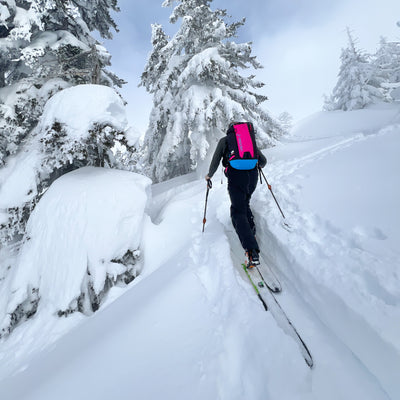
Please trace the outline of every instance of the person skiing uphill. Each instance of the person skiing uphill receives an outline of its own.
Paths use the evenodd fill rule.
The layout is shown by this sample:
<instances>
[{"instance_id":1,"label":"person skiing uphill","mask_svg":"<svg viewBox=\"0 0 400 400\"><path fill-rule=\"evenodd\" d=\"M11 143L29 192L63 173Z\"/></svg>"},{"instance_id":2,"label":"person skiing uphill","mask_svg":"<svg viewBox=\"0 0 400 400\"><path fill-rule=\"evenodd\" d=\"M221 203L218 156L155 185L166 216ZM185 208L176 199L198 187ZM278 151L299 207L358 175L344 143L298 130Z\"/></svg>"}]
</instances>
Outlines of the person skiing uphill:
<instances>
[{"instance_id":1,"label":"person skiing uphill","mask_svg":"<svg viewBox=\"0 0 400 400\"><path fill-rule=\"evenodd\" d=\"M247 260L247 267L252 267L259 264L259 254L260 250L255 235L256 231L253 214L250 208L250 200L253 193L256 188L258 179L258 168L263 168L267 162L266 158L257 147L255 140L255 132L252 124L247 122L242 122L238 123L231 123L228 128L226 136L220 139L210 164L209 171L205 178L207 181L211 179L218 167L222 158L222 164L225 168L225 174L228 179L228 190L231 202L230 212L233 225L242 245L246 252Z\"/></svg>"}]
</instances>

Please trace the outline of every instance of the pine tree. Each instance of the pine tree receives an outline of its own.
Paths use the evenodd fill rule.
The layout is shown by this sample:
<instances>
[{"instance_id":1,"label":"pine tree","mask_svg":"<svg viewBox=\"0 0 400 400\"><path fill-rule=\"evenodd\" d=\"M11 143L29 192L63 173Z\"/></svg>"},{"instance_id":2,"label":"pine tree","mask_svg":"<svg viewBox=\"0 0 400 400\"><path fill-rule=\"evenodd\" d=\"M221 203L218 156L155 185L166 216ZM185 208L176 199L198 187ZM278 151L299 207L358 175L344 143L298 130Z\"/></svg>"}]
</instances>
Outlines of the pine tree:
<instances>
[{"instance_id":1,"label":"pine tree","mask_svg":"<svg viewBox=\"0 0 400 400\"><path fill-rule=\"evenodd\" d=\"M170 17L170 23L182 22L178 30L172 38L168 38L160 25L153 25L152 34L153 50L150 55L140 83L153 95L153 108L151 112L149 127L145 136L143 161L147 168L148 174L156 181L160 181L187 173L198 168L207 155L211 153L218 139L226 130L229 122L245 120L252 121L258 133L258 142L261 147L271 143L283 133L282 128L259 106L268 98L255 92L265 84L255 80L255 75L244 77L241 70L249 68L258 69L262 67L252 54L252 43L237 44L233 39L245 20L229 24L225 21L227 14L226 10L211 10L210 6L211 0L177 0L178 5L174 9ZM175 0L165 0L162 7L171 6Z\"/></svg>"},{"instance_id":2,"label":"pine tree","mask_svg":"<svg viewBox=\"0 0 400 400\"><path fill-rule=\"evenodd\" d=\"M168 43L168 38L164 32L161 25L157 24L151 24L152 32L152 38L151 40L153 48L152 52L149 57L147 64L141 78L141 84L145 87L148 92L153 93L160 88L160 78L162 74L165 70L167 66L167 52L165 49Z\"/></svg>"},{"instance_id":3,"label":"pine tree","mask_svg":"<svg viewBox=\"0 0 400 400\"><path fill-rule=\"evenodd\" d=\"M373 59L373 65L377 74L381 80L381 86L383 89L387 101L393 101L392 93L399 87L400 81L400 42L393 41L389 43L385 38L381 38L379 47Z\"/></svg>"},{"instance_id":4,"label":"pine tree","mask_svg":"<svg viewBox=\"0 0 400 400\"><path fill-rule=\"evenodd\" d=\"M124 82L105 69L110 63L110 55L90 34L90 30L98 30L103 37L111 37L110 28L116 28L115 23L110 17L108 9L118 10L115 0L70 1L56 0L8 0L2 2L0 9L0 116L0 128L2 133L0 139L0 166L6 161L7 157L17 152L19 146L36 124L46 101L56 92L68 86L84 83L96 83L111 86L115 84L119 86Z\"/></svg>"},{"instance_id":5,"label":"pine tree","mask_svg":"<svg viewBox=\"0 0 400 400\"><path fill-rule=\"evenodd\" d=\"M0 0L0 249L8 245L6 251L17 255L18 251L32 242L26 227L27 221L40 198L56 178L74 169L87 165L129 168L131 163L130 156L134 150L128 141L123 99L110 87L122 85L123 81L107 70L111 56L90 33L96 30L103 38L111 38L111 30L117 28L108 11L118 9L116 0ZM66 314L76 311L96 311L109 288L116 283L128 282L133 279L132 265L137 257L131 249L121 259L110 262L122 265L104 276L104 286L94 290L89 270L81 285L82 292L71 309L61 310ZM12 303L12 308L0 317L5 319L0 327L0 336L10 333L17 324L36 313L42 294L37 286L18 287L19 279L14 283L22 295ZM13 289L8 293L8 284L20 266L17 257L11 259L1 286L1 303L7 302L15 293Z\"/></svg>"},{"instance_id":6,"label":"pine tree","mask_svg":"<svg viewBox=\"0 0 400 400\"><path fill-rule=\"evenodd\" d=\"M292 129L293 125L293 118L291 114L289 112L285 111L280 114L279 113L278 119L281 125L285 131L289 131Z\"/></svg>"},{"instance_id":7,"label":"pine tree","mask_svg":"<svg viewBox=\"0 0 400 400\"><path fill-rule=\"evenodd\" d=\"M378 76L371 62L371 57L360 50L356 48L355 41L352 36L349 29L347 29L348 39L348 48L342 49L341 58L341 65L338 77L338 81L330 98L326 99L324 108L327 110L342 110L346 111L364 108L369 105L384 100L383 92L380 88L381 81Z\"/></svg>"},{"instance_id":8,"label":"pine tree","mask_svg":"<svg viewBox=\"0 0 400 400\"><path fill-rule=\"evenodd\" d=\"M91 31L98 31L102 37L112 38L111 28L116 30L116 25L109 13L110 10L118 11L116 0L1 0L0 5L0 168L19 153L31 151L29 147L38 142L38 136L42 135L41 145L36 147L41 153L41 170L36 171L37 184L33 194L26 196L27 200L26 204L16 206L10 205L8 209L8 222L0 226L0 244L20 239L24 232L26 222L41 193L49 186L54 179L66 172L85 165L112 165L119 162L110 159L111 147L120 142L130 155L134 150L128 144L123 132L106 125L99 124L82 143L77 143L75 139L68 137L63 126L55 124L42 133L36 128L45 106L49 99L61 90L73 86L90 83L108 86L121 86L123 81L107 70L111 56L91 35Z\"/></svg>"}]
</instances>

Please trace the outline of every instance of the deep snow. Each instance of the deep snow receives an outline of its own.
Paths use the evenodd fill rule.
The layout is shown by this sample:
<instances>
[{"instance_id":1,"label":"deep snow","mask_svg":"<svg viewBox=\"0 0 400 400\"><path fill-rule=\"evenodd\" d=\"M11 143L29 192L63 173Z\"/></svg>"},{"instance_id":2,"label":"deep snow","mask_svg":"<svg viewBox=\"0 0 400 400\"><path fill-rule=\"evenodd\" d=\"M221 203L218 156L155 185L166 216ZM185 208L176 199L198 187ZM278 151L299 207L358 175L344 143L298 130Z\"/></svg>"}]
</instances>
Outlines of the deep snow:
<instances>
[{"instance_id":1,"label":"deep snow","mask_svg":"<svg viewBox=\"0 0 400 400\"><path fill-rule=\"evenodd\" d=\"M89 278L95 293L99 294L103 288L107 275L113 279L122 274L126 267L112 261L123 257L128 250L138 251L140 245L145 208L147 203L147 191L151 182L147 177L125 171L109 169L86 167L64 175L53 183L43 196L31 215L27 227L27 237L22 246L17 264L7 276L2 288L7 290L0 291L0 315L10 315L22 302L31 288L38 289L40 298L39 308L46 307L50 313L67 310L79 296L82 290L83 281Z\"/></svg>"},{"instance_id":2,"label":"deep snow","mask_svg":"<svg viewBox=\"0 0 400 400\"><path fill-rule=\"evenodd\" d=\"M16 155L7 159L7 163L0 171L0 222L7 220L7 208L19 207L31 200L37 195L38 172L43 172L46 158L49 154L44 154L41 142L50 128L55 123L61 124L67 133L69 140L65 142L64 147L60 153L65 157L70 157L72 162L71 152L75 142L84 141L96 125L109 126L124 133L130 145L134 145L138 139L138 134L128 127L126 112L123 100L112 88L106 86L85 84L72 87L57 92L46 104L38 124L25 144Z\"/></svg>"},{"instance_id":3,"label":"deep snow","mask_svg":"<svg viewBox=\"0 0 400 400\"><path fill-rule=\"evenodd\" d=\"M105 399L113 396L119 399L245 399L332 399L394 400L400 397L400 298L399 271L400 251L396 246L400 236L398 205L400 201L398 182L400 137L400 105L381 105L364 111L317 113L301 123L285 142L265 152L269 161L265 173L292 229L288 231L282 228L280 215L266 186L259 186L251 204L256 215L259 241L262 245L264 257L282 282L283 291L277 298L309 346L316 364L312 371L307 367L295 343L283 332L270 313L265 312L240 267L243 255L231 227L225 179L216 175L209 199L205 234L201 233L206 182L196 180L193 175L152 186L152 197L147 205L141 243L144 263L142 274L125 289L113 288L106 304L90 318L76 315L63 319L39 313L16 329L10 337L0 342L0 397L6 399Z\"/></svg>"}]
</instances>

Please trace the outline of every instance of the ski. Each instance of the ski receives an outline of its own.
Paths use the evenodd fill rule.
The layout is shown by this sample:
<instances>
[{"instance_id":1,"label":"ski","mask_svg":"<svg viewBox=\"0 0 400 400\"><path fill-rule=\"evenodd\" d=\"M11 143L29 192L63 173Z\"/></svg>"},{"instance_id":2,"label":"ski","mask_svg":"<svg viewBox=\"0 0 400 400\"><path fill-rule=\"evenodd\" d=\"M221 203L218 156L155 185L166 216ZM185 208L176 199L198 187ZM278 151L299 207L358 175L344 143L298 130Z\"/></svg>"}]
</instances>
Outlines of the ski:
<instances>
[{"instance_id":1,"label":"ski","mask_svg":"<svg viewBox=\"0 0 400 400\"><path fill-rule=\"evenodd\" d=\"M272 270L269 266L260 255L260 264L257 268L260 274L262 279L264 282L273 293L279 293L283 290L282 289L280 282Z\"/></svg>"},{"instance_id":2,"label":"ski","mask_svg":"<svg viewBox=\"0 0 400 400\"><path fill-rule=\"evenodd\" d=\"M272 270L269 266L264 260L260 252L259 256L260 256L261 267L259 268L264 284L266 284L272 292L277 293L281 292L282 288L280 283L278 279ZM240 260L243 256L239 250L241 246L236 233L231 230L226 230L226 233L231 243L231 250L232 254Z\"/></svg>"},{"instance_id":3,"label":"ski","mask_svg":"<svg viewBox=\"0 0 400 400\"><path fill-rule=\"evenodd\" d=\"M283 331L293 338L299 347L306 364L311 368L313 367L313 358L308 348L295 327L289 318L286 314L274 295L274 293L266 283L263 278L258 266L248 269L245 264L242 264L244 270L249 280L256 292L266 311L270 310L274 318Z\"/></svg>"},{"instance_id":4,"label":"ski","mask_svg":"<svg viewBox=\"0 0 400 400\"><path fill-rule=\"evenodd\" d=\"M268 311L268 307L261 294L259 290L266 286L260 274L258 281L256 278L254 281L250 275L250 271L246 266L245 264L242 264L243 268L251 283L256 292L266 311Z\"/></svg>"}]
</instances>

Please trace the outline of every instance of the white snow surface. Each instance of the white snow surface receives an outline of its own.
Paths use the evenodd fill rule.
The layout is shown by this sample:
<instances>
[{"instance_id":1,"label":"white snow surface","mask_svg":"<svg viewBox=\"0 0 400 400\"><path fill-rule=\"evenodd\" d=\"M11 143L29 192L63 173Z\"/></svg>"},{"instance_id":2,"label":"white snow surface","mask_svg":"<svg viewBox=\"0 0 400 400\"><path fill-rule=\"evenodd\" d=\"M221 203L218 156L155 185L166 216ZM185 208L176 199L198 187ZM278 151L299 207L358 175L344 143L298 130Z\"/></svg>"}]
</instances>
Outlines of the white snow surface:
<instances>
[{"instance_id":1,"label":"white snow surface","mask_svg":"<svg viewBox=\"0 0 400 400\"><path fill-rule=\"evenodd\" d=\"M126 131L126 136L130 144L135 144L138 139L138 133L133 129L128 129L126 111L123 101L114 89L105 86L88 84L80 85L64 89L56 93L46 104L42 115L29 143L16 155L7 159L7 165L0 170L0 221L3 209L21 206L36 196L36 174L42 167L44 155L40 152L40 140L50 127L56 122L62 124L70 139L83 140L93 128L95 124L107 124L121 131ZM5 99L8 94L6 90L3 94Z\"/></svg>"},{"instance_id":2,"label":"white snow surface","mask_svg":"<svg viewBox=\"0 0 400 400\"><path fill-rule=\"evenodd\" d=\"M107 303L91 317L76 315L63 319L41 312L17 328L9 338L0 341L0 399L107 399L111 396L120 399L157 399L340 400L395 400L400 398L400 252L398 246L400 234L398 174L400 170L400 107L394 103L351 112L324 112L313 115L298 125L284 142L265 152L269 162L264 171L291 227L290 233L282 227L282 218L266 185L259 185L251 201L257 223L257 236L265 259L281 281L283 289L276 297L310 348L315 364L312 370L307 367L297 346L263 307L240 267L243 256L231 224L225 178L216 175L209 197L205 233L201 234L206 184L190 175L152 186L152 197L146 208L142 227L143 271L126 289L113 288ZM96 179L83 170L80 185L66 177L56 181L68 191L77 193L87 185L96 190ZM37 256L47 257L51 252L65 254L61 239L52 237L36 248ZM58 210L56 216L68 215L72 223L91 212L73 217L71 211L80 207L78 199ZM129 210L130 198L112 202L120 219ZM104 232L112 241L112 227L105 217L99 224L99 235ZM93 257L103 254L111 255L115 248L107 248L107 241L98 241L106 248L93 247ZM113 192L126 193L118 178L112 186ZM51 204L42 203L41 213L52 212Z\"/></svg>"},{"instance_id":3,"label":"white snow surface","mask_svg":"<svg viewBox=\"0 0 400 400\"><path fill-rule=\"evenodd\" d=\"M129 250L137 250L140 246L145 208L148 200L146 191L151 182L148 178L134 173L109 169L86 167L64 175L53 183L41 199L30 216L27 227L27 235L30 239L26 240L21 250L18 263L2 287L10 292L0 296L0 315L13 312L24 299L29 288L39 288L40 302L38 307L45 307L55 314L59 310L66 310L72 302L81 292L81 286L88 271L91 276L95 292L99 293L103 287L106 274L113 276L121 274L116 263L110 261L120 258ZM9 301L4 304L5 298Z\"/></svg>"},{"instance_id":4,"label":"white snow surface","mask_svg":"<svg viewBox=\"0 0 400 400\"><path fill-rule=\"evenodd\" d=\"M88 135L88 132L93 128L93 123L102 124L110 124L119 130L124 131L127 127L127 118L123 100L116 94L115 90L106 86L89 84L87 85L79 85L65 89L57 93L47 102L38 126L38 130L44 132L56 122L66 125L68 132L71 137L80 138Z\"/></svg>"}]
</instances>

